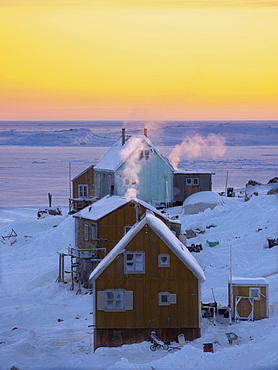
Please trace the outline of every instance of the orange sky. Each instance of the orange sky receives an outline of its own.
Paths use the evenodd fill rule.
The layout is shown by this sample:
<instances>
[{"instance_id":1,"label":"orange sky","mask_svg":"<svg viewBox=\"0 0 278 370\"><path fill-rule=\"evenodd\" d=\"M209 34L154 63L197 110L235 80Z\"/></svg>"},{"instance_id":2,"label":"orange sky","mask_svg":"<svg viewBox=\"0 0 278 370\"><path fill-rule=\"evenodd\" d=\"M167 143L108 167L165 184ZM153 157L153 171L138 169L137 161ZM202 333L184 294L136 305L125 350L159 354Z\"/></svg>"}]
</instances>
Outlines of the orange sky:
<instances>
[{"instance_id":1,"label":"orange sky","mask_svg":"<svg viewBox=\"0 0 278 370\"><path fill-rule=\"evenodd\" d=\"M0 119L121 119L125 120L140 119L278 119L278 6L276 1L236 0L193 1L179 0L115 0L111 1L61 0L0 0Z\"/></svg>"}]
</instances>

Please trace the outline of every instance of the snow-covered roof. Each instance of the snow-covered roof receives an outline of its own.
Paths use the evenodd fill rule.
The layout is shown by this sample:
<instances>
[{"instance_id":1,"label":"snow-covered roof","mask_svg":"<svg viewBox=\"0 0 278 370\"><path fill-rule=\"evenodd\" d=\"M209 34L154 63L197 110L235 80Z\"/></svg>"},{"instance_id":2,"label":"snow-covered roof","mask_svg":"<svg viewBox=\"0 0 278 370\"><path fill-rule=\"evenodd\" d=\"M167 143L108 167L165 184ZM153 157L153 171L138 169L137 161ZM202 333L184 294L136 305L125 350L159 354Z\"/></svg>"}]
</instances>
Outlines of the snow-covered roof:
<instances>
[{"instance_id":1,"label":"snow-covered roof","mask_svg":"<svg viewBox=\"0 0 278 370\"><path fill-rule=\"evenodd\" d=\"M161 216L162 218L167 219L172 223L180 223L180 220L172 220L168 219L167 215L163 214L151 205L148 203L139 199L132 199L114 195L113 196L107 195L91 205L83 209L76 213L73 217L80 218L84 218L88 220L96 221L111 213L115 210L119 208L133 200L140 205L150 210L157 215Z\"/></svg>"},{"instance_id":2,"label":"snow-covered roof","mask_svg":"<svg viewBox=\"0 0 278 370\"><path fill-rule=\"evenodd\" d=\"M158 150L145 135L134 135L127 138L124 145L122 145L122 137L120 137L110 149L109 149L95 166L94 169L97 170L102 170L115 171L119 168L122 163L126 161L129 156L136 150L139 150L142 146L143 143L146 143L148 147L154 151L166 162L168 166L172 168L168 160L160 154Z\"/></svg>"},{"instance_id":3,"label":"snow-covered roof","mask_svg":"<svg viewBox=\"0 0 278 370\"><path fill-rule=\"evenodd\" d=\"M232 284L235 285L255 285L253 286L262 285L269 285L268 281L265 278L261 277L254 278L236 277L232 277ZM230 283L230 280L229 281Z\"/></svg>"},{"instance_id":4,"label":"snow-covered roof","mask_svg":"<svg viewBox=\"0 0 278 370\"><path fill-rule=\"evenodd\" d=\"M196 260L191 254L188 250L163 222L151 213L147 212L145 217L139 223L134 225L129 231L99 264L93 271L90 276L89 281L95 280L110 264L124 249L128 244L138 233L146 224L157 234L172 251L184 264L201 282L205 281L204 273L200 266Z\"/></svg>"},{"instance_id":5,"label":"snow-covered roof","mask_svg":"<svg viewBox=\"0 0 278 370\"><path fill-rule=\"evenodd\" d=\"M196 170L192 171L194 170L186 170L176 169L174 172L174 174L183 174L187 175L208 174L214 175L215 173L207 171L205 171L200 169Z\"/></svg>"}]
</instances>

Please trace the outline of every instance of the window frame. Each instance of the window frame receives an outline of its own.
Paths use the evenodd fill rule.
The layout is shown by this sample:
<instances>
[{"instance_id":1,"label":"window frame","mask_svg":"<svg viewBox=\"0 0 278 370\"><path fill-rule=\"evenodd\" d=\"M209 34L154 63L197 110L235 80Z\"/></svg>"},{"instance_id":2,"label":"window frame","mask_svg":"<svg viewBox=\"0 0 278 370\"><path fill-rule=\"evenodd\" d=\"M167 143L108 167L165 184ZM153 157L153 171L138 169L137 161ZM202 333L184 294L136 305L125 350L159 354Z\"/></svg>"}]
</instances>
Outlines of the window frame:
<instances>
[{"instance_id":1,"label":"window frame","mask_svg":"<svg viewBox=\"0 0 278 370\"><path fill-rule=\"evenodd\" d=\"M134 252L130 251L126 251L124 255L124 270L125 274L144 274L145 272L145 252L141 251L136 251ZM143 268L139 270L136 269L136 255L138 255L142 253L143 259L142 261L137 261L137 264L141 263L143 264ZM134 267L132 270L127 268L128 264L133 263ZM129 259L128 261L127 257L128 253L129 255L133 255L133 259L131 260ZM134 258L135 256L135 260Z\"/></svg>"},{"instance_id":2,"label":"window frame","mask_svg":"<svg viewBox=\"0 0 278 370\"><path fill-rule=\"evenodd\" d=\"M146 161L150 159L150 149L145 149L144 152L144 158Z\"/></svg>"},{"instance_id":3,"label":"window frame","mask_svg":"<svg viewBox=\"0 0 278 370\"><path fill-rule=\"evenodd\" d=\"M88 196L88 184L78 184L78 197L81 198L87 198Z\"/></svg>"},{"instance_id":4,"label":"window frame","mask_svg":"<svg viewBox=\"0 0 278 370\"><path fill-rule=\"evenodd\" d=\"M97 291L97 305L96 309L101 311L110 312L124 312L128 310L133 310L133 291L126 290L121 288L116 289L112 289L108 288L110 289L106 289L103 291ZM108 297L109 293L113 293L113 297ZM121 302L120 306L117 307L117 302ZM116 295L120 293L120 298L118 295L118 300Z\"/></svg>"},{"instance_id":5,"label":"window frame","mask_svg":"<svg viewBox=\"0 0 278 370\"><path fill-rule=\"evenodd\" d=\"M128 233L127 232L132 228L132 225L125 225L124 228L124 235Z\"/></svg>"},{"instance_id":6,"label":"window frame","mask_svg":"<svg viewBox=\"0 0 278 370\"><path fill-rule=\"evenodd\" d=\"M158 300L159 306L170 306L172 304L176 304L176 294L172 294L168 292L159 292L158 295L159 295ZM162 297L166 297L165 296L167 297L167 301L165 302L162 301Z\"/></svg>"},{"instance_id":7,"label":"window frame","mask_svg":"<svg viewBox=\"0 0 278 370\"><path fill-rule=\"evenodd\" d=\"M200 181L199 178L193 178L193 186L199 186L200 185ZM196 180L197 183L195 183Z\"/></svg>"},{"instance_id":8,"label":"window frame","mask_svg":"<svg viewBox=\"0 0 278 370\"><path fill-rule=\"evenodd\" d=\"M142 149L138 150L138 160L144 160L149 161L150 159L151 154L151 150L150 148L148 149Z\"/></svg>"},{"instance_id":9,"label":"window frame","mask_svg":"<svg viewBox=\"0 0 278 370\"><path fill-rule=\"evenodd\" d=\"M186 186L192 186L192 181L193 183L192 178L188 178L190 177L186 178Z\"/></svg>"},{"instance_id":10,"label":"window frame","mask_svg":"<svg viewBox=\"0 0 278 370\"><path fill-rule=\"evenodd\" d=\"M158 254L158 267L170 267L170 255L168 254ZM162 257L167 257L167 259L166 263L163 263L161 260L161 258L164 258Z\"/></svg>"},{"instance_id":11,"label":"window frame","mask_svg":"<svg viewBox=\"0 0 278 370\"><path fill-rule=\"evenodd\" d=\"M105 291L105 310L108 311L124 311L124 290L122 289L108 289L106 290ZM108 307L108 297L109 293L112 293L113 295L113 300L109 299L114 303L112 303L112 307ZM120 307L117 307L117 301L123 302L122 303ZM121 296L121 300L117 299L117 294L120 294Z\"/></svg>"},{"instance_id":12,"label":"window frame","mask_svg":"<svg viewBox=\"0 0 278 370\"><path fill-rule=\"evenodd\" d=\"M249 287L249 298L251 298L255 300L261 300L261 294L260 287ZM258 297L256 297L252 296L252 293L251 292L256 290L258 293Z\"/></svg>"}]
</instances>

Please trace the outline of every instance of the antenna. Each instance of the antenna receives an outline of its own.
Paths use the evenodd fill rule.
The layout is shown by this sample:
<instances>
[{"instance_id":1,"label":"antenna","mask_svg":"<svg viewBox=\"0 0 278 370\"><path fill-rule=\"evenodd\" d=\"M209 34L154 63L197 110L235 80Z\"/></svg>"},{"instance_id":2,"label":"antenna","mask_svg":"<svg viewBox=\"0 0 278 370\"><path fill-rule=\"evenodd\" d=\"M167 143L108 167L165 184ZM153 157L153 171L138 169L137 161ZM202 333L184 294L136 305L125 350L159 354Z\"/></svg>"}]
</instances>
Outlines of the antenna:
<instances>
[{"instance_id":1,"label":"antenna","mask_svg":"<svg viewBox=\"0 0 278 370\"><path fill-rule=\"evenodd\" d=\"M226 178L225 191L225 196L227 191L228 177L228 172L227 170Z\"/></svg>"},{"instance_id":2,"label":"antenna","mask_svg":"<svg viewBox=\"0 0 278 370\"><path fill-rule=\"evenodd\" d=\"M69 195L70 193L69 202L69 213L71 210L71 161L69 161Z\"/></svg>"},{"instance_id":3,"label":"antenna","mask_svg":"<svg viewBox=\"0 0 278 370\"><path fill-rule=\"evenodd\" d=\"M230 311L229 320L231 325L231 323L233 312L233 294L232 277L232 244L230 244Z\"/></svg>"}]
</instances>

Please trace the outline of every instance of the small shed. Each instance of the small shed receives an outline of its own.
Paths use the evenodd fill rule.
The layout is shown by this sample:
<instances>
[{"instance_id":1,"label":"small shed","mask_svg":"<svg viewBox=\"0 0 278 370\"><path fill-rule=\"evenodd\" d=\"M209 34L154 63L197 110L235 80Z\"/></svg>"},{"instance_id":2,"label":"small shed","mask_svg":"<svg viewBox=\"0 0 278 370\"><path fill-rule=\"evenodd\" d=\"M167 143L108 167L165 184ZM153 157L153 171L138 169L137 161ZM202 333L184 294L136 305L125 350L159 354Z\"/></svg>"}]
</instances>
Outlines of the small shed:
<instances>
[{"instance_id":1,"label":"small shed","mask_svg":"<svg viewBox=\"0 0 278 370\"><path fill-rule=\"evenodd\" d=\"M202 171L201 170L193 171L179 170L175 170L172 175L172 200L174 205L181 205L186 198L195 193L199 192L208 191L212 191L212 176L214 173Z\"/></svg>"},{"instance_id":2,"label":"small shed","mask_svg":"<svg viewBox=\"0 0 278 370\"><path fill-rule=\"evenodd\" d=\"M269 317L269 284L266 279L261 277L257 278L252 278L234 277L228 282L229 292L229 305L232 311L232 316L235 321L240 320L250 320L250 321Z\"/></svg>"}]
</instances>

